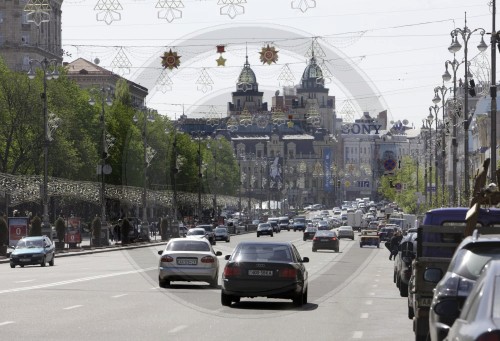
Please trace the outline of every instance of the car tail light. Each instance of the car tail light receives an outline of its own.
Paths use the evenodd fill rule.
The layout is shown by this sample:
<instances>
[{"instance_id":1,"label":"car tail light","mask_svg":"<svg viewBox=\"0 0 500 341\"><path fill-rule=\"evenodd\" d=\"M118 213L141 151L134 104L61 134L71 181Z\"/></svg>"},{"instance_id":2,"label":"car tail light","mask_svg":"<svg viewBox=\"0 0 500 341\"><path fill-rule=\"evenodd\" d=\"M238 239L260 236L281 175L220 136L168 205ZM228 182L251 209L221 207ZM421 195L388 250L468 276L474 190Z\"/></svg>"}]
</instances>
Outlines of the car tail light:
<instances>
[{"instance_id":1,"label":"car tail light","mask_svg":"<svg viewBox=\"0 0 500 341\"><path fill-rule=\"evenodd\" d=\"M223 274L225 278L237 276L241 275L241 270L238 266L232 265L226 265L225 269L224 267L224 272Z\"/></svg>"},{"instance_id":2,"label":"car tail light","mask_svg":"<svg viewBox=\"0 0 500 341\"><path fill-rule=\"evenodd\" d=\"M488 332L481 335L475 340L477 341L500 341L500 331L496 330L497 331Z\"/></svg>"},{"instance_id":3,"label":"car tail light","mask_svg":"<svg viewBox=\"0 0 500 341\"><path fill-rule=\"evenodd\" d=\"M164 263L173 262L174 259L170 256L169 255L165 255L161 257L161 262L166 262Z\"/></svg>"},{"instance_id":4,"label":"car tail light","mask_svg":"<svg viewBox=\"0 0 500 341\"><path fill-rule=\"evenodd\" d=\"M210 256L206 256L202 258L201 259L201 263L214 263L215 261L214 257Z\"/></svg>"},{"instance_id":5,"label":"car tail light","mask_svg":"<svg viewBox=\"0 0 500 341\"><path fill-rule=\"evenodd\" d=\"M313 241L317 241L320 239L318 237L314 237L313 240Z\"/></svg>"},{"instance_id":6,"label":"car tail light","mask_svg":"<svg viewBox=\"0 0 500 341\"><path fill-rule=\"evenodd\" d=\"M333 237L332 240L335 241L338 239L335 237Z\"/></svg>"},{"instance_id":7,"label":"car tail light","mask_svg":"<svg viewBox=\"0 0 500 341\"><path fill-rule=\"evenodd\" d=\"M297 270L294 268L285 268L281 270L280 269L279 275L280 277L285 278L296 278L297 276Z\"/></svg>"},{"instance_id":8,"label":"car tail light","mask_svg":"<svg viewBox=\"0 0 500 341\"><path fill-rule=\"evenodd\" d=\"M441 290L443 296L456 296L467 297L472 289L473 285L476 282L462 277L458 275L453 275L446 279L446 281L440 287L445 290Z\"/></svg>"}]
</instances>

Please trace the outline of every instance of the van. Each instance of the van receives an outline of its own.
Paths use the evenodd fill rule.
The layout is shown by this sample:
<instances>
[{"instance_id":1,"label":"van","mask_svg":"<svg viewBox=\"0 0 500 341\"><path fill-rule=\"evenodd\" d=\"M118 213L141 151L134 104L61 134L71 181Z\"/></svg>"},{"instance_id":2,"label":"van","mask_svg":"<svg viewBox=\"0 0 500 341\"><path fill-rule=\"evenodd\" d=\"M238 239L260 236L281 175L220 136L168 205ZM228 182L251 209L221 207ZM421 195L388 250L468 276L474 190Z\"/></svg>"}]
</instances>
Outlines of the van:
<instances>
[{"instance_id":1,"label":"van","mask_svg":"<svg viewBox=\"0 0 500 341\"><path fill-rule=\"evenodd\" d=\"M289 227L290 222L288 217L284 216L278 218L278 225L280 230L282 230L287 229L285 230L290 231L290 225Z\"/></svg>"}]
</instances>

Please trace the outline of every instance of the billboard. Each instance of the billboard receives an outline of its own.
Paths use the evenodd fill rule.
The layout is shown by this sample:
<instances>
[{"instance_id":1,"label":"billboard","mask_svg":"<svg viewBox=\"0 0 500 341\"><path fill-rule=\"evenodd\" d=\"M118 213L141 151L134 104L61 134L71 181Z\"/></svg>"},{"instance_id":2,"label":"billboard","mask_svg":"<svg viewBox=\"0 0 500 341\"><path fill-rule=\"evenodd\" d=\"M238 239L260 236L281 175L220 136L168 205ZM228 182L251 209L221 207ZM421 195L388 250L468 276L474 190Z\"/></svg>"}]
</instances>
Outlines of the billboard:
<instances>
[{"instance_id":1,"label":"billboard","mask_svg":"<svg viewBox=\"0 0 500 341\"><path fill-rule=\"evenodd\" d=\"M65 242L69 244L70 243L81 243L81 231L80 227L81 219L78 217L71 217L67 219L67 225L65 237Z\"/></svg>"},{"instance_id":2,"label":"billboard","mask_svg":"<svg viewBox=\"0 0 500 341\"><path fill-rule=\"evenodd\" d=\"M18 241L24 237L28 235L28 217L8 217L9 240L9 246L14 247L16 246Z\"/></svg>"}]
</instances>

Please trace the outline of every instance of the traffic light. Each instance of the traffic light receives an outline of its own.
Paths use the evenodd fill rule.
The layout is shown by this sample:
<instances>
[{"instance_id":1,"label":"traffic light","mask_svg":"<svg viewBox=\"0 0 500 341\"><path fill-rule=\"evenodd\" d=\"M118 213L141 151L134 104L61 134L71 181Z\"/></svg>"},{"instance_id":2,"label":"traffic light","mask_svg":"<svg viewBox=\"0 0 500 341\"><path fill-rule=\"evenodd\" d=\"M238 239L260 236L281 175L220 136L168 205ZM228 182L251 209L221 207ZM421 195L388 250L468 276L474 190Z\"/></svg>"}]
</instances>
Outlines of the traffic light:
<instances>
[{"instance_id":1,"label":"traffic light","mask_svg":"<svg viewBox=\"0 0 500 341\"><path fill-rule=\"evenodd\" d=\"M341 182L339 179L337 182L337 188L340 188L341 186Z\"/></svg>"}]
</instances>

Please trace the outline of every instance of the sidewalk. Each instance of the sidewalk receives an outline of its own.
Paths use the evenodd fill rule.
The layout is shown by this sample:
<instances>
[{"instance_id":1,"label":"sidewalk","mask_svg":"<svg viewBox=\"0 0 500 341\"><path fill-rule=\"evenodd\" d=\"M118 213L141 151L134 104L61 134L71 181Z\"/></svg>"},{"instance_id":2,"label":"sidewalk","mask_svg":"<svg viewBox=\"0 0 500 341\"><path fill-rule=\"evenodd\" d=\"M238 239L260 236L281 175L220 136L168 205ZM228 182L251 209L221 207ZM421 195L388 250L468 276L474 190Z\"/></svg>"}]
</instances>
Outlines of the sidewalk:
<instances>
[{"instance_id":1,"label":"sidewalk","mask_svg":"<svg viewBox=\"0 0 500 341\"><path fill-rule=\"evenodd\" d=\"M140 242L132 243L122 246L121 243L117 243L110 241L110 246L96 247L90 247L90 238L83 236L82 243L78 244L78 248L68 248L68 244L66 244L66 248L61 251L56 251L57 257L66 257L98 253L116 251L131 249L142 248L151 246L156 245L166 245L169 241L162 241L159 236L152 237L150 242ZM0 256L0 264L6 263L10 263L9 256ZM12 247L7 249L8 255L13 251Z\"/></svg>"}]
</instances>

